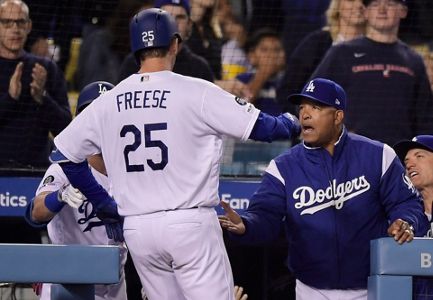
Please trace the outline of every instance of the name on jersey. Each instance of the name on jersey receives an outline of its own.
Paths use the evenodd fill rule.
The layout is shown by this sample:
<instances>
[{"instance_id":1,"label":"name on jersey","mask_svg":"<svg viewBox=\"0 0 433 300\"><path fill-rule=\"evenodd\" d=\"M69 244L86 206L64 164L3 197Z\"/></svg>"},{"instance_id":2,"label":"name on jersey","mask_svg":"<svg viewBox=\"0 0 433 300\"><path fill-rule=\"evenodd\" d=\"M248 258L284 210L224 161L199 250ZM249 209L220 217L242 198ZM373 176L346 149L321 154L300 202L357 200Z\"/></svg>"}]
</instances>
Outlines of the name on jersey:
<instances>
[{"instance_id":1,"label":"name on jersey","mask_svg":"<svg viewBox=\"0 0 433 300\"><path fill-rule=\"evenodd\" d=\"M319 189L315 191L312 187L304 186L298 187L293 193L293 198L299 202L295 203L295 208L302 210L300 214L302 215L307 214L313 214L329 207L335 206L336 209L341 209L345 202L369 190L370 188L370 184L367 180L364 175L338 184L335 178L326 189Z\"/></svg>"},{"instance_id":2,"label":"name on jersey","mask_svg":"<svg viewBox=\"0 0 433 300\"><path fill-rule=\"evenodd\" d=\"M116 96L118 113L119 112L133 109L160 108L165 109L168 107L166 106L167 96L172 92L167 90L138 90L136 91L123 93Z\"/></svg>"}]
</instances>

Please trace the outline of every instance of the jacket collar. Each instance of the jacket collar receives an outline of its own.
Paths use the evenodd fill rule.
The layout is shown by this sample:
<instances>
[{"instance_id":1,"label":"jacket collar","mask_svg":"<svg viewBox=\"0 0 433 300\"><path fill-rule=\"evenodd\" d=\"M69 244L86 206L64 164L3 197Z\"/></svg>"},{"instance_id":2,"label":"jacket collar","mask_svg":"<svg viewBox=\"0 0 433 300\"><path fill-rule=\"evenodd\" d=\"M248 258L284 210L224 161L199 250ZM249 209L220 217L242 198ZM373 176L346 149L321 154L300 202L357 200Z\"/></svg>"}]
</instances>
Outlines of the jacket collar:
<instances>
[{"instance_id":1,"label":"jacket collar","mask_svg":"<svg viewBox=\"0 0 433 300\"><path fill-rule=\"evenodd\" d=\"M345 126L343 126L343 129L338 139L335 143L334 155L332 156L335 158L339 157L341 153L347 137L347 130ZM324 151L325 151L329 154L323 147L314 147L308 146L304 141L302 142L304 149L305 149L307 154L311 154L318 153Z\"/></svg>"}]
</instances>

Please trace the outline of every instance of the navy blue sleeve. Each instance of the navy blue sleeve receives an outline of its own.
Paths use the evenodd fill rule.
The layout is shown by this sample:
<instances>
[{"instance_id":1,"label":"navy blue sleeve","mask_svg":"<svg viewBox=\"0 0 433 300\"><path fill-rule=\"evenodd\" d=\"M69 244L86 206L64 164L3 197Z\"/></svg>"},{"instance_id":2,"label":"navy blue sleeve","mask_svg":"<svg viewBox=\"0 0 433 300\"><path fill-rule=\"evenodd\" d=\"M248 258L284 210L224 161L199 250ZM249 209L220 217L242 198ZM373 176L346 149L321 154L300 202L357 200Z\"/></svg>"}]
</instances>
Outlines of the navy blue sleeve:
<instances>
[{"instance_id":1,"label":"navy blue sleeve","mask_svg":"<svg viewBox=\"0 0 433 300\"><path fill-rule=\"evenodd\" d=\"M97 182L92 173L88 165L87 161L79 163L75 163L68 161L66 162L59 162L59 164L66 175L72 186L80 190L92 204L96 209L100 209L113 201L105 189Z\"/></svg>"},{"instance_id":2,"label":"navy blue sleeve","mask_svg":"<svg viewBox=\"0 0 433 300\"><path fill-rule=\"evenodd\" d=\"M284 185L272 175L265 173L258 189L251 198L249 207L242 218L247 229L244 235L237 235L229 232L229 237L242 243L257 244L268 243L275 240L279 237L283 222L286 210L286 197Z\"/></svg>"},{"instance_id":3,"label":"navy blue sleeve","mask_svg":"<svg viewBox=\"0 0 433 300\"><path fill-rule=\"evenodd\" d=\"M285 113L275 117L262 112L260 112L258 117L249 137L249 139L259 141L272 142L273 140L286 139L290 139L299 135L301 129L299 121L296 117L288 113Z\"/></svg>"}]
</instances>

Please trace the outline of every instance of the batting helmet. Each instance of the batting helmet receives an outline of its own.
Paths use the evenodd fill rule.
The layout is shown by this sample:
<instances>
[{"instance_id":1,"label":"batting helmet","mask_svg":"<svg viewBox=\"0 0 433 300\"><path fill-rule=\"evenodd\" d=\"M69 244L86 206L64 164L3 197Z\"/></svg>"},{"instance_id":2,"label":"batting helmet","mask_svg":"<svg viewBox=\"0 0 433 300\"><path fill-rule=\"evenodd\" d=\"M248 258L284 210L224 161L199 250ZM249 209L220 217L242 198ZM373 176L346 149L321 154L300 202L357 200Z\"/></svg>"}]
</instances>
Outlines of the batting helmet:
<instances>
[{"instance_id":1,"label":"batting helmet","mask_svg":"<svg viewBox=\"0 0 433 300\"><path fill-rule=\"evenodd\" d=\"M94 100L107 91L113 89L114 85L108 82L102 81L96 81L85 86L82 90L78 98L77 102L76 111L76 115L81 112L84 108Z\"/></svg>"},{"instance_id":2,"label":"batting helmet","mask_svg":"<svg viewBox=\"0 0 433 300\"><path fill-rule=\"evenodd\" d=\"M178 31L175 19L167 12L158 8L149 8L141 11L134 16L130 23L131 50L135 54L138 50L162 47L168 47L172 41L173 37L177 37L181 42L181 37Z\"/></svg>"}]
</instances>

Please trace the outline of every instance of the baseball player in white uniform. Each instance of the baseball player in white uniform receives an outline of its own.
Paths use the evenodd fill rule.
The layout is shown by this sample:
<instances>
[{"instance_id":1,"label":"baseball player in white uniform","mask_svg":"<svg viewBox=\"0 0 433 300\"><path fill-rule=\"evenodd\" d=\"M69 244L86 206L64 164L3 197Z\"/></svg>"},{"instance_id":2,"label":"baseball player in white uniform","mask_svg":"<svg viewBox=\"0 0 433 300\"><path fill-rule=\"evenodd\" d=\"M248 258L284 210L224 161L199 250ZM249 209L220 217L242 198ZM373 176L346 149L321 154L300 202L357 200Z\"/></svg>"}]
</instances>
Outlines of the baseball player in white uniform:
<instances>
[{"instance_id":1,"label":"baseball player in white uniform","mask_svg":"<svg viewBox=\"0 0 433 300\"><path fill-rule=\"evenodd\" d=\"M223 135L245 140L250 139L266 141L277 139L287 139L300 133L299 121L293 116L286 114L275 117L262 113L251 104L223 90L210 82L173 73L172 69L181 39L174 19L166 12L160 9L153 8L139 12L131 21L131 39L132 49L141 65L140 72L132 75L96 100L61 133L54 139L58 150L52 154L51 159L58 161L73 185L79 189L99 209L105 212L109 211L114 219L116 211L113 199L93 182L83 162L90 154L102 152L108 175L111 180L113 196L117 203L119 215L124 217L123 235L149 300L183 299L202 300L234 300L233 276L214 207L218 205L219 161L221 156Z\"/></svg>"},{"instance_id":2,"label":"baseball player in white uniform","mask_svg":"<svg viewBox=\"0 0 433 300\"><path fill-rule=\"evenodd\" d=\"M65 174L57 163L53 163L47 170L37 190L34 200L27 206L26 219L32 226L39 226L47 224L48 235L52 243L68 245L72 244L89 245L119 245L121 249L122 272L120 282L115 285L95 285L95 300L127 300L125 278L123 270L126 259L126 248L124 243L117 243L107 237L107 233L103 223L97 217L92 205L80 192L71 185ZM80 94L77 106L77 114L98 96L114 86L107 82L99 81L87 85ZM110 184L107 176L103 174L105 170L102 159L98 154L88 158L92 174L104 189L109 190ZM51 284L43 284L40 299L45 300L50 300Z\"/></svg>"}]
</instances>

